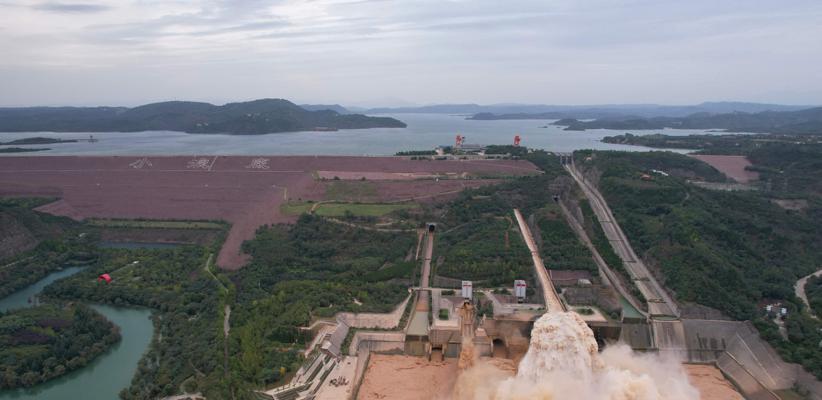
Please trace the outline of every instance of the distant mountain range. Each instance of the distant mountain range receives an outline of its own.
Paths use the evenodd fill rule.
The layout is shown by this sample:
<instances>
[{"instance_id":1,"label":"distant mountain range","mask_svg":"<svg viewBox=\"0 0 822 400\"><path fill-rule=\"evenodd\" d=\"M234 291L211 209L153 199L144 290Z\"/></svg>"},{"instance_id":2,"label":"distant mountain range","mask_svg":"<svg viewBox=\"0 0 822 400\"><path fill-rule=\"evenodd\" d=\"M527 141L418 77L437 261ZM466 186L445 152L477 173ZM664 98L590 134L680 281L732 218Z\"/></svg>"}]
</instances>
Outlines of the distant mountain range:
<instances>
[{"instance_id":1,"label":"distant mountain range","mask_svg":"<svg viewBox=\"0 0 822 400\"><path fill-rule=\"evenodd\" d=\"M406 124L394 118L382 117L371 117L360 114L349 114L341 106L306 106L309 110L284 99L263 99L246 102L231 103L220 106L199 102L173 101L149 104L133 108L117 107L56 107L0 108L0 132L46 131L63 132L97 132L112 131L129 132L155 130L181 131L191 133L259 134L294 131L352 129L387 127L405 128ZM346 113L331 109L335 107Z\"/></svg>"},{"instance_id":2,"label":"distant mountain range","mask_svg":"<svg viewBox=\"0 0 822 400\"><path fill-rule=\"evenodd\" d=\"M508 104L479 105L475 104L444 104L415 107L377 108L364 109L363 112L370 114L416 113L464 114L472 116L468 119L484 120L503 119L551 119L570 118L585 119L624 116L634 116L646 118L665 116L670 117L681 117L697 113L719 113L742 112L753 113L765 111L796 111L812 107L785 105L739 102L705 102L700 104L676 106L649 104L605 105L580 105L576 106L556 105Z\"/></svg>"},{"instance_id":3,"label":"distant mountain range","mask_svg":"<svg viewBox=\"0 0 822 400\"><path fill-rule=\"evenodd\" d=\"M766 111L754 113L737 112L720 114L698 113L683 117L666 117L644 118L636 117L604 118L591 121L580 121L576 119L564 119L554 122L555 125L566 126L565 130L608 129L621 130L643 130L668 128L687 129L720 129L729 132L744 132L798 135L822 135L822 106L798 111Z\"/></svg>"}]
</instances>

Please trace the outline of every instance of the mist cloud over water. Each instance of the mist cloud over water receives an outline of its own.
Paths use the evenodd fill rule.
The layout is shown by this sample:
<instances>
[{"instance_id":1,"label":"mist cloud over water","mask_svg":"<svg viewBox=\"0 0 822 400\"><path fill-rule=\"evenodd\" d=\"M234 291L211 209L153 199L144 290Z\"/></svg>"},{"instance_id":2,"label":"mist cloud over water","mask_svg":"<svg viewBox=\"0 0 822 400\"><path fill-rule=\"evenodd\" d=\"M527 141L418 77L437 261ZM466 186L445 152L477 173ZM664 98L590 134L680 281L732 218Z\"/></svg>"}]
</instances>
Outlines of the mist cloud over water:
<instances>
[{"instance_id":1,"label":"mist cloud over water","mask_svg":"<svg viewBox=\"0 0 822 400\"><path fill-rule=\"evenodd\" d=\"M679 360L652 355L642 355L635 353L626 345L611 345L600 354L592 331L576 313L546 313L535 323L528 352L520 363L517 374L513 376L481 361L463 372L458 379L453 398L457 400L522 400L529 399L550 400L569 399L592 400L699 400L699 392L690 384Z\"/></svg>"}]
</instances>

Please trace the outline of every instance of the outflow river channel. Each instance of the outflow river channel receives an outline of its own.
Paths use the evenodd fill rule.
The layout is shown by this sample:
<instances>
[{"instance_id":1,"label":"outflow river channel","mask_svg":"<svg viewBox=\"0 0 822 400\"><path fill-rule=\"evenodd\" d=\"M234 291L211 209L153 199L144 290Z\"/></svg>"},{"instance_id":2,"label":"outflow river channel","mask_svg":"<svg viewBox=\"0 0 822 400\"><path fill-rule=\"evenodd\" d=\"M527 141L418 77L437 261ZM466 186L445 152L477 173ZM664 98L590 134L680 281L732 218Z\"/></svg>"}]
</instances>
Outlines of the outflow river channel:
<instances>
[{"instance_id":1,"label":"outflow river channel","mask_svg":"<svg viewBox=\"0 0 822 400\"><path fill-rule=\"evenodd\" d=\"M37 385L31 388L8 391L0 391L0 400L14 399L19 400L63 400L67 399L88 400L116 400L120 391L128 386L136 370L139 360L147 349L153 335L153 324L149 318L151 314L149 309L117 307L91 304L91 306L121 328L122 340L105 353L86 366L56 379ZM1 300L0 311L32 306L36 295L40 293L45 286L57 280L81 272L83 267L70 267L49 275L37 282Z\"/></svg>"}]
</instances>

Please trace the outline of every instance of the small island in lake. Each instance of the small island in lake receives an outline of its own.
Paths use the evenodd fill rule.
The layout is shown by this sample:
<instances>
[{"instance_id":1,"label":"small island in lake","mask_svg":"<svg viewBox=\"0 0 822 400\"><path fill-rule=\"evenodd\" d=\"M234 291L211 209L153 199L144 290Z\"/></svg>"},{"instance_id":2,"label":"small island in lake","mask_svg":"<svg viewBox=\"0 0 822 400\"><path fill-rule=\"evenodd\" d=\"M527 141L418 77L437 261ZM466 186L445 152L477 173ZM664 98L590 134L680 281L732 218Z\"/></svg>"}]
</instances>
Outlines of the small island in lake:
<instances>
[{"instance_id":1,"label":"small island in lake","mask_svg":"<svg viewBox=\"0 0 822 400\"><path fill-rule=\"evenodd\" d=\"M9 148L0 148L0 153L15 153L34 152L52 150L49 148L27 148L15 147L11 147Z\"/></svg>"},{"instance_id":2,"label":"small island in lake","mask_svg":"<svg viewBox=\"0 0 822 400\"><path fill-rule=\"evenodd\" d=\"M39 145L46 144L69 143L75 143L79 141L73 139L67 140L54 138L38 137L32 137L26 138L13 140L8 142L0 142L0 145L16 146L23 145Z\"/></svg>"}]
</instances>

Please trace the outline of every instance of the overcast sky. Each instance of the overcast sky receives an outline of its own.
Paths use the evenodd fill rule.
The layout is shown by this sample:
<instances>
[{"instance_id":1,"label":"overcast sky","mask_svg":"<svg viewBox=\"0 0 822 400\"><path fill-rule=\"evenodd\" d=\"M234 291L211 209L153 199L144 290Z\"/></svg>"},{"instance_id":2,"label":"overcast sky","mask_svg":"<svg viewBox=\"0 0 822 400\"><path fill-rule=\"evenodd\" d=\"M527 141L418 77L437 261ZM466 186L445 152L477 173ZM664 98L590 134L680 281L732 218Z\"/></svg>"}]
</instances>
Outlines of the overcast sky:
<instances>
[{"instance_id":1,"label":"overcast sky","mask_svg":"<svg viewBox=\"0 0 822 400\"><path fill-rule=\"evenodd\" d=\"M201 100L219 103L267 97L287 98L297 102L386 105L474 102L484 104L506 102L561 104L650 103L685 104L714 99L822 105L822 1L690 0L620 0L465 0L269 0L86 0L61 2L0 0L0 105L131 105L171 99Z\"/></svg>"}]
</instances>

